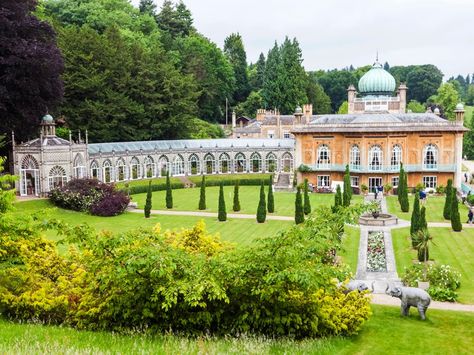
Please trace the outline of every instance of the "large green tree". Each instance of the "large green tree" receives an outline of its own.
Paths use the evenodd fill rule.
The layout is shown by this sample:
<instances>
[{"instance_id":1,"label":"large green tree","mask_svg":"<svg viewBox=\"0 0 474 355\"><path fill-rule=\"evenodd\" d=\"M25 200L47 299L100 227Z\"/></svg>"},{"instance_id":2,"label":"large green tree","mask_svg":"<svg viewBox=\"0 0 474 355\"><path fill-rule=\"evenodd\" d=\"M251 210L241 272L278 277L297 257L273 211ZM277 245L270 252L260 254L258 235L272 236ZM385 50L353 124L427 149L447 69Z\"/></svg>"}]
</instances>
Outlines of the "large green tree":
<instances>
[{"instance_id":1,"label":"large green tree","mask_svg":"<svg viewBox=\"0 0 474 355\"><path fill-rule=\"evenodd\" d=\"M458 93L452 83L443 83L438 89L436 95L430 99L432 101L437 104L441 106L443 114L447 119L453 120L455 117L454 111L457 104L460 100Z\"/></svg>"},{"instance_id":2,"label":"large green tree","mask_svg":"<svg viewBox=\"0 0 474 355\"><path fill-rule=\"evenodd\" d=\"M232 96L233 102L241 102L246 99L250 91L247 70L247 58L241 35L238 33L233 33L226 38L224 42L224 53L232 66L235 80L235 88Z\"/></svg>"},{"instance_id":3,"label":"large green tree","mask_svg":"<svg viewBox=\"0 0 474 355\"><path fill-rule=\"evenodd\" d=\"M186 37L195 32L192 15L190 11L181 0L176 6L171 0L165 0L162 5L160 11L156 16L156 21L162 34L162 41L167 49L175 49L175 40L179 38Z\"/></svg>"},{"instance_id":4,"label":"large green tree","mask_svg":"<svg viewBox=\"0 0 474 355\"><path fill-rule=\"evenodd\" d=\"M353 72L345 70L332 70L327 72L319 72L315 73L326 94L330 97L332 110L333 112L337 112L338 109L345 100L347 100L347 89L350 84L357 85L357 80Z\"/></svg>"},{"instance_id":5,"label":"large green tree","mask_svg":"<svg viewBox=\"0 0 474 355\"><path fill-rule=\"evenodd\" d=\"M265 57L263 53L260 53L258 61L254 64L249 72L249 82L250 88L253 92L254 91L262 89L264 81L265 70L266 62Z\"/></svg>"},{"instance_id":6,"label":"large green tree","mask_svg":"<svg viewBox=\"0 0 474 355\"><path fill-rule=\"evenodd\" d=\"M257 110L264 107L263 98L260 91L256 91L258 92L252 91L249 95L245 101L238 104L235 108L236 115L238 116L255 117Z\"/></svg>"},{"instance_id":7,"label":"large green tree","mask_svg":"<svg viewBox=\"0 0 474 355\"><path fill-rule=\"evenodd\" d=\"M325 93L323 87L318 83L316 78L312 75L308 75L307 80L306 92L308 99L308 103L313 104L313 113L318 114L326 114L331 113L331 100L329 96Z\"/></svg>"}]
</instances>

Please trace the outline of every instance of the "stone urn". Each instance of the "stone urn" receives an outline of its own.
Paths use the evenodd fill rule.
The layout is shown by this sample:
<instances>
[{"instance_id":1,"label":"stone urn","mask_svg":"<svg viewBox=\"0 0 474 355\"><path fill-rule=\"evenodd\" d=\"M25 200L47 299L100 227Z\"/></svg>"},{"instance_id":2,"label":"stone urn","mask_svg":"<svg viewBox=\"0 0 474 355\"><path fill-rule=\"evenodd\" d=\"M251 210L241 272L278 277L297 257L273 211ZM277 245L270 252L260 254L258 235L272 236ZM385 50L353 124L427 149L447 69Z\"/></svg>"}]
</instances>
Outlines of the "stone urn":
<instances>
[{"instance_id":1,"label":"stone urn","mask_svg":"<svg viewBox=\"0 0 474 355\"><path fill-rule=\"evenodd\" d=\"M375 218L375 219L379 217L380 214L379 211L373 211L372 214L373 218Z\"/></svg>"},{"instance_id":2,"label":"stone urn","mask_svg":"<svg viewBox=\"0 0 474 355\"><path fill-rule=\"evenodd\" d=\"M423 289L421 290L426 290L428 289L430 285L429 281L418 281L418 288Z\"/></svg>"}]
</instances>

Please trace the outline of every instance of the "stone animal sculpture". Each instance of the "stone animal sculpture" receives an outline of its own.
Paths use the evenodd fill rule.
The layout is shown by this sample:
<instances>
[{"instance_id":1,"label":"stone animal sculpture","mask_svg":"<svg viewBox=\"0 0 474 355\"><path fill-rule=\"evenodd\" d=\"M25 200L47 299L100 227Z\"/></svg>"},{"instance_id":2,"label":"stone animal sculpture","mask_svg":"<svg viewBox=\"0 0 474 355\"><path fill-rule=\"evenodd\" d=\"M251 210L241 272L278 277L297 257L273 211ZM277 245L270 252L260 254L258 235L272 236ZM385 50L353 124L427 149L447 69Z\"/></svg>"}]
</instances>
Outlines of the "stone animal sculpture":
<instances>
[{"instance_id":1,"label":"stone animal sculpture","mask_svg":"<svg viewBox=\"0 0 474 355\"><path fill-rule=\"evenodd\" d=\"M346 294L355 290L362 292L368 290L369 290L368 286L363 282L352 280L350 282L345 285L342 283L339 284L339 286L345 286L346 290L342 291ZM372 291L373 293L374 289L374 282L372 282L371 292Z\"/></svg>"},{"instance_id":2,"label":"stone animal sculpture","mask_svg":"<svg viewBox=\"0 0 474 355\"><path fill-rule=\"evenodd\" d=\"M395 287L390 289L388 284L385 292L393 297L400 298L401 302L401 314L404 316L408 316L410 307L416 307L422 320L426 320L426 312L430 304L431 299L428 293L422 289L410 287Z\"/></svg>"}]
</instances>

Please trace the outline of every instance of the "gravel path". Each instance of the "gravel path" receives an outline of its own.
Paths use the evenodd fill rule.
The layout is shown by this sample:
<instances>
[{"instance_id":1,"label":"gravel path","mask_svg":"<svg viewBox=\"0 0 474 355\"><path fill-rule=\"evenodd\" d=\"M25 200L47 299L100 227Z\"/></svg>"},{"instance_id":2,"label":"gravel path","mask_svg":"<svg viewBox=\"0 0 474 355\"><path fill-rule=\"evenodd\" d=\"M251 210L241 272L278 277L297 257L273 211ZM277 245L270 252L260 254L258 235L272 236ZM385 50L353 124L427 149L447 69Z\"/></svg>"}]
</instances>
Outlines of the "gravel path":
<instances>
[{"instance_id":1,"label":"gravel path","mask_svg":"<svg viewBox=\"0 0 474 355\"><path fill-rule=\"evenodd\" d=\"M470 312L474 312L474 305L463 304L447 302L432 301L428 309L450 310L457 311ZM372 294L372 303L374 304L394 306L400 306L400 299L384 294Z\"/></svg>"}]
</instances>

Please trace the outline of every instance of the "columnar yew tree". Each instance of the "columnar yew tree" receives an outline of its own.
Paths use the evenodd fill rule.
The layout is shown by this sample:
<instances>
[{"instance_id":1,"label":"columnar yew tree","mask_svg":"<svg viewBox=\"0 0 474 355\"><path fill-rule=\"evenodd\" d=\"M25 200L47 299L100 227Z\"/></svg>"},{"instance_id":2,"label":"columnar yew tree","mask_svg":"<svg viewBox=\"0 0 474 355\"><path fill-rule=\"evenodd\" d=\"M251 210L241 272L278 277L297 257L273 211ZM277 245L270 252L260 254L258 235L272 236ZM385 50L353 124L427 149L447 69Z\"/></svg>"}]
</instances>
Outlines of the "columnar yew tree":
<instances>
[{"instance_id":1,"label":"columnar yew tree","mask_svg":"<svg viewBox=\"0 0 474 355\"><path fill-rule=\"evenodd\" d=\"M295 201L295 223L298 224L303 223L305 218L304 215L303 207L302 203L301 188L299 187L297 187L297 191Z\"/></svg>"},{"instance_id":2,"label":"columnar yew tree","mask_svg":"<svg viewBox=\"0 0 474 355\"><path fill-rule=\"evenodd\" d=\"M335 201L334 205L335 209L336 209L341 206L342 206L342 200L341 189L340 185L337 185L335 197Z\"/></svg>"},{"instance_id":3,"label":"columnar yew tree","mask_svg":"<svg viewBox=\"0 0 474 355\"><path fill-rule=\"evenodd\" d=\"M420 210L420 217L419 228L420 230L425 229L427 229L428 225L427 226L426 213L426 209L423 205Z\"/></svg>"},{"instance_id":4,"label":"columnar yew tree","mask_svg":"<svg viewBox=\"0 0 474 355\"><path fill-rule=\"evenodd\" d=\"M204 176L203 174L200 188L200 192L199 207L198 205L199 210L205 210L206 208L206 194L205 187L206 189L205 174Z\"/></svg>"},{"instance_id":5,"label":"columnar yew tree","mask_svg":"<svg viewBox=\"0 0 474 355\"><path fill-rule=\"evenodd\" d=\"M304 214L307 215L311 213L311 207L308 189L308 181L306 178L304 181L304 206L303 211L304 209Z\"/></svg>"},{"instance_id":6,"label":"columnar yew tree","mask_svg":"<svg viewBox=\"0 0 474 355\"><path fill-rule=\"evenodd\" d=\"M400 163L400 167L398 183L397 192L397 198L399 202L400 206L402 202L403 188L404 178L404 174L403 163Z\"/></svg>"},{"instance_id":7,"label":"columnar yew tree","mask_svg":"<svg viewBox=\"0 0 474 355\"><path fill-rule=\"evenodd\" d=\"M407 174L404 170L403 168L403 164L401 164L400 168L398 189L397 190L398 198L402 212L408 212L409 210L408 190L407 183Z\"/></svg>"},{"instance_id":8,"label":"columnar yew tree","mask_svg":"<svg viewBox=\"0 0 474 355\"><path fill-rule=\"evenodd\" d=\"M458 232L462 230L462 225L460 220L460 216L458 206L457 193L457 189L453 187L451 194L451 224L453 231L454 231Z\"/></svg>"},{"instance_id":9,"label":"columnar yew tree","mask_svg":"<svg viewBox=\"0 0 474 355\"><path fill-rule=\"evenodd\" d=\"M239 212L241 208L240 206L239 193L239 180L236 180L234 187L233 206L233 211L235 212Z\"/></svg>"},{"instance_id":10,"label":"columnar yew tree","mask_svg":"<svg viewBox=\"0 0 474 355\"><path fill-rule=\"evenodd\" d=\"M169 171L168 170L166 177L166 207L169 209L173 208L173 201L171 184L169 175Z\"/></svg>"},{"instance_id":11,"label":"columnar yew tree","mask_svg":"<svg viewBox=\"0 0 474 355\"><path fill-rule=\"evenodd\" d=\"M269 213L273 213L275 209L274 206L273 186L273 175L270 175L269 179L269 183L268 200L267 209Z\"/></svg>"},{"instance_id":12,"label":"columnar yew tree","mask_svg":"<svg viewBox=\"0 0 474 355\"><path fill-rule=\"evenodd\" d=\"M446 190L445 205L444 203L443 215L444 219L449 220L451 219L451 210L452 192L452 188L453 190L452 183L452 179L448 179Z\"/></svg>"},{"instance_id":13,"label":"columnar yew tree","mask_svg":"<svg viewBox=\"0 0 474 355\"><path fill-rule=\"evenodd\" d=\"M266 219L266 204L265 199L264 184L262 180L261 184L260 193L260 197L257 212L257 216L256 216L258 224L259 223L264 223Z\"/></svg>"},{"instance_id":14,"label":"columnar yew tree","mask_svg":"<svg viewBox=\"0 0 474 355\"><path fill-rule=\"evenodd\" d=\"M144 212L145 218L149 218L150 216L152 205L152 189L151 184L152 186L152 182L150 179L147 192L146 201L144 209Z\"/></svg>"},{"instance_id":15,"label":"columnar yew tree","mask_svg":"<svg viewBox=\"0 0 474 355\"><path fill-rule=\"evenodd\" d=\"M411 218L410 233L412 241L412 245L414 248L416 244L416 240L415 235L420 229L421 225L420 224L420 209L419 198L419 194L416 194L415 196L413 209Z\"/></svg>"},{"instance_id":16,"label":"columnar yew tree","mask_svg":"<svg viewBox=\"0 0 474 355\"><path fill-rule=\"evenodd\" d=\"M223 183L221 180L219 192L218 209L218 220L221 221L226 221L227 217L225 202L223 187Z\"/></svg>"},{"instance_id":17,"label":"columnar yew tree","mask_svg":"<svg viewBox=\"0 0 474 355\"><path fill-rule=\"evenodd\" d=\"M347 207L348 206L349 206L351 201L352 195L352 189L350 180L350 176L349 165L346 165L345 173L344 177L344 181L343 190L344 188L343 195L343 205Z\"/></svg>"}]
</instances>

